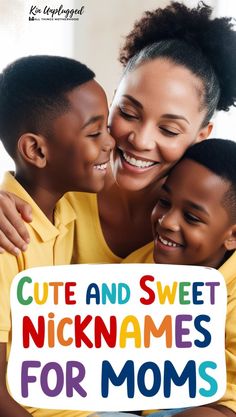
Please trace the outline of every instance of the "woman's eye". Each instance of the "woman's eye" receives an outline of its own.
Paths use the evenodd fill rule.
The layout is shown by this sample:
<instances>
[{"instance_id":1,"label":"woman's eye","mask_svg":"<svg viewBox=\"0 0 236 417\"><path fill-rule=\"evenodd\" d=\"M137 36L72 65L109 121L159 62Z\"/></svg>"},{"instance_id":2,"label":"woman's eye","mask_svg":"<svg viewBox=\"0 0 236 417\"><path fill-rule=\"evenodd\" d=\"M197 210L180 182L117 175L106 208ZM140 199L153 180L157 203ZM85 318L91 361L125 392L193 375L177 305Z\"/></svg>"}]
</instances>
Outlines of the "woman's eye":
<instances>
[{"instance_id":1,"label":"woman's eye","mask_svg":"<svg viewBox=\"0 0 236 417\"><path fill-rule=\"evenodd\" d=\"M201 221L201 219L192 214L188 212L186 212L184 216L185 216L186 221L190 223L200 223Z\"/></svg>"},{"instance_id":2,"label":"woman's eye","mask_svg":"<svg viewBox=\"0 0 236 417\"><path fill-rule=\"evenodd\" d=\"M119 111L121 116L125 118L130 120L133 119L138 119L138 116L130 113L129 112L125 110L120 107L119 106Z\"/></svg>"},{"instance_id":3,"label":"woman's eye","mask_svg":"<svg viewBox=\"0 0 236 417\"><path fill-rule=\"evenodd\" d=\"M176 136L180 134L180 132L173 131L164 127L160 127L160 129L165 135L170 136Z\"/></svg>"}]
</instances>

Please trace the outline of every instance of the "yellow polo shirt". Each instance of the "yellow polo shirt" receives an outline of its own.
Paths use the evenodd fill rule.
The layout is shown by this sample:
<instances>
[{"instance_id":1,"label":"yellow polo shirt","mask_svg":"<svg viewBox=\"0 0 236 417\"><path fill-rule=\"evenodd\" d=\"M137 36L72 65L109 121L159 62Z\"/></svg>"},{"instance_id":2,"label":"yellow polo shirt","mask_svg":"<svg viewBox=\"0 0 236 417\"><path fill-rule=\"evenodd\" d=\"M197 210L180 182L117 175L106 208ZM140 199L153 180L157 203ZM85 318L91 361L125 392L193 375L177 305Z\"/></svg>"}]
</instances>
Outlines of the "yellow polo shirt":
<instances>
[{"instance_id":1,"label":"yellow polo shirt","mask_svg":"<svg viewBox=\"0 0 236 417\"><path fill-rule=\"evenodd\" d=\"M65 197L72 206L76 212L78 222L77 220L75 230L74 249L72 263L120 263L122 259L111 251L105 240L101 226L99 215L97 195L90 193L75 192L71 193L67 193Z\"/></svg>"},{"instance_id":2,"label":"yellow polo shirt","mask_svg":"<svg viewBox=\"0 0 236 417\"><path fill-rule=\"evenodd\" d=\"M227 388L224 395L217 403L221 404L231 409L236 413L236 250L234 253L219 269L223 276L224 276L227 288L227 308L225 342L226 361L227 377ZM153 256L153 242L152 242L137 250L124 259L122 263L154 263Z\"/></svg>"},{"instance_id":3,"label":"yellow polo shirt","mask_svg":"<svg viewBox=\"0 0 236 417\"><path fill-rule=\"evenodd\" d=\"M7 191L14 193L30 204L33 212L33 221L27 227L30 235L31 243L26 252L22 252L16 257L6 252L0 256L0 342L8 343L8 353L11 341L10 295L10 287L12 280L16 274L25 269L30 267L51 265L70 264L73 251L74 227L76 215L70 203L63 197L57 204L54 215L54 226L48 219L35 203L30 196L10 173L6 173L1 189ZM30 408L25 407L29 413L36 417L87 417L91 412L57 410L50 410Z\"/></svg>"}]
</instances>

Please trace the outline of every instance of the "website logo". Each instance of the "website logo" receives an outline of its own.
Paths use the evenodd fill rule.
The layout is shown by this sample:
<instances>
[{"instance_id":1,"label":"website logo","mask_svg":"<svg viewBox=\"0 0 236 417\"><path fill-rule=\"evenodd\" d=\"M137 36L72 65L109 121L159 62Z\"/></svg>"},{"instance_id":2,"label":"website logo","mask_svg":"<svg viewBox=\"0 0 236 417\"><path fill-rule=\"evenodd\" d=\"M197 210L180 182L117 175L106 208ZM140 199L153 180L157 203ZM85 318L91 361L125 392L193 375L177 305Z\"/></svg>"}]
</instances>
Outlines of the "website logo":
<instances>
[{"instance_id":1,"label":"website logo","mask_svg":"<svg viewBox=\"0 0 236 417\"><path fill-rule=\"evenodd\" d=\"M29 15L29 21L79 21L80 17L84 14L85 8L83 5L79 8L67 8L62 4L58 7L57 8L53 8L47 5L43 8L33 4L33 5L30 6Z\"/></svg>"}]
</instances>

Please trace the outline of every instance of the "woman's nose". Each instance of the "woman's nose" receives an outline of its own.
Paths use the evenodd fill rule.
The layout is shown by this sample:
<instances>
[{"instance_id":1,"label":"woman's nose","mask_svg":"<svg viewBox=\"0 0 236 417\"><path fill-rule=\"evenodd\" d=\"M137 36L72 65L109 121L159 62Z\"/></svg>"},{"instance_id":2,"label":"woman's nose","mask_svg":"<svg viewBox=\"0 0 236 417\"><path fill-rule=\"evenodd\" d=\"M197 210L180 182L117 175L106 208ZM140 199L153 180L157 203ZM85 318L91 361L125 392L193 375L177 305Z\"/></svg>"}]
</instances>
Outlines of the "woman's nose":
<instances>
[{"instance_id":1,"label":"woman's nose","mask_svg":"<svg viewBox=\"0 0 236 417\"><path fill-rule=\"evenodd\" d=\"M144 129L141 131L133 131L129 134L128 139L128 141L133 147L134 148L139 151L149 151L155 149L156 144L155 142L154 133L149 130L144 130Z\"/></svg>"}]
</instances>

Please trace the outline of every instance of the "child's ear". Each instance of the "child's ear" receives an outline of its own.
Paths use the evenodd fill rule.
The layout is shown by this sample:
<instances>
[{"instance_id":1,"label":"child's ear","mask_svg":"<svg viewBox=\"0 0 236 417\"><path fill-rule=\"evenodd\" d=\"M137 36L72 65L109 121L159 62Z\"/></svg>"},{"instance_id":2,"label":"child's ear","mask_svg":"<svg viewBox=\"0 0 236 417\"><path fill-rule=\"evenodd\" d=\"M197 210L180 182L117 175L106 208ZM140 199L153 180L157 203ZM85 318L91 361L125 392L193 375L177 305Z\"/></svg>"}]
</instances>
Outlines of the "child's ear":
<instances>
[{"instance_id":1,"label":"child's ear","mask_svg":"<svg viewBox=\"0 0 236 417\"><path fill-rule=\"evenodd\" d=\"M47 161L46 156L47 152L47 149L44 136L37 135L30 133L24 133L20 138L18 142L18 150L22 158L28 163L38 168L44 168L46 165Z\"/></svg>"},{"instance_id":2,"label":"child's ear","mask_svg":"<svg viewBox=\"0 0 236 417\"><path fill-rule=\"evenodd\" d=\"M236 249L236 224L234 224L229 230L226 236L224 243L225 248L229 251L232 250Z\"/></svg>"}]
</instances>

